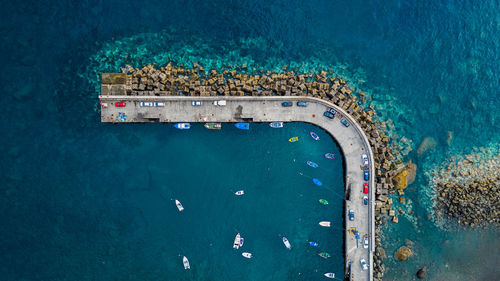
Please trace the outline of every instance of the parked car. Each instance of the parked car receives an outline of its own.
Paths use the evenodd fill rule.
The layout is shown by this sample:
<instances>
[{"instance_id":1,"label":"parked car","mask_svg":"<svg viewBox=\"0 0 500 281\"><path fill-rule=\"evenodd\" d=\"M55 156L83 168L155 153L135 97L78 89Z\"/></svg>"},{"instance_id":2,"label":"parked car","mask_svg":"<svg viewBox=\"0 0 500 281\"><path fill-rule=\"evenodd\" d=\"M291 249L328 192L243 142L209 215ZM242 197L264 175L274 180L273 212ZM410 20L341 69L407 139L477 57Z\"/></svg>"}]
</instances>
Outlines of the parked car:
<instances>
[{"instance_id":1,"label":"parked car","mask_svg":"<svg viewBox=\"0 0 500 281\"><path fill-rule=\"evenodd\" d=\"M294 104L291 102L282 102L282 106L285 107L290 107Z\"/></svg>"},{"instance_id":2,"label":"parked car","mask_svg":"<svg viewBox=\"0 0 500 281\"><path fill-rule=\"evenodd\" d=\"M153 105L153 103L151 102L141 102L140 105L142 107L152 107Z\"/></svg>"},{"instance_id":3,"label":"parked car","mask_svg":"<svg viewBox=\"0 0 500 281\"><path fill-rule=\"evenodd\" d=\"M363 248L368 248L369 244L369 240L368 237L364 237L363 240Z\"/></svg>"},{"instance_id":4,"label":"parked car","mask_svg":"<svg viewBox=\"0 0 500 281\"><path fill-rule=\"evenodd\" d=\"M297 106L303 107L307 107L308 106L308 102L303 102L299 101L298 103L297 101Z\"/></svg>"},{"instance_id":5,"label":"parked car","mask_svg":"<svg viewBox=\"0 0 500 281\"><path fill-rule=\"evenodd\" d=\"M163 102L155 102L154 105L156 107L164 107L165 105L165 103Z\"/></svg>"},{"instance_id":6,"label":"parked car","mask_svg":"<svg viewBox=\"0 0 500 281\"><path fill-rule=\"evenodd\" d=\"M220 100L218 101L214 101L213 104L217 106L224 106L226 105L226 101L224 100Z\"/></svg>"},{"instance_id":7,"label":"parked car","mask_svg":"<svg viewBox=\"0 0 500 281\"><path fill-rule=\"evenodd\" d=\"M367 154L362 154L362 163L364 166L368 166L369 164L369 162Z\"/></svg>"},{"instance_id":8,"label":"parked car","mask_svg":"<svg viewBox=\"0 0 500 281\"><path fill-rule=\"evenodd\" d=\"M117 107L125 107L126 105L126 103L124 102L116 102L115 105Z\"/></svg>"},{"instance_id":9,"label":"parked car","mask_svg":"<svg viewBox=\"0 0 500 281\"><path fill-rule=\"evenodd\" d=\"M349 127L350 125L348 121L344 118L341 118L340 121L345 127Z\"/></svg>"},{"instance_id":10,"label":"parked car","mask_svg":"<svg viewBox=\"0 0 500 281\"><path fill-rule=\"evenodd\" d=\"M102 103L101 101L100 105L104 108L107 108L108 106L108 104L106 103Z\"/></svg>"},{"instance_id":11,"label":"parked car","mask_svg":"<svg viewBox=\"0 0 500 281\"><path fill-rule=\"evenodd\" d=\"M364 183L363 186L363 193L368 194L369 187L368 183Z\"/></svg>"},{"instance_id":12,"label":"parked car","mask_svg":"<svg viewBox=\"0 0 500 281\"><path fill-rule=\"evenodd\" d=\"M366 181L370 180L369 179L369 170L364 170L363 172L365 182Z\"/></svg>"},{"instance_id":13,"label":"parked car","mask_svg":"<svg viewBox=\"0 0 500 281\"><path fill-rule=\"evenodd\" d=\"M201 106L202 105L202 101L192 101L192 106Z\"/></svg>"},{"instance_id":14,"label":"parked car","mask_svg":"<svg viewBox=\"0 0 500 281\"><path fill-rule=\"evenodd\" d=\"M363 203L364 205L368 205L368 198L369 197L365 196L363 198Z\"/></svg>"},{"instance_id":15,"label":"parked car","mask_svg":"<svg viewBox=\"0 0 500 281\"><path fill-rule=\"evenodd\" d=\"M353 210L349 210L348 215L350 221L354 221L354 211Z\"/></svg>"},{"instance_id":16,"label":"parked car","mask_svg":"<svg viewBox=\"0 0 500 281\"><path fill-rule=\"evenodd\" d=\"M337 113L337 111L335 109L331 108L330 107L327 111L331 113L335 116Z\"/></svg>"},{"instance_id":17,"label":"parked car","mask_svg":"<svg viewBox=\"0 0 500 281\"><path fill-rule=\"evenodd\" d=\"M335 116L331 113L327 111L325 113L324 111L324 116L330 118L330 119L334 119Z\"/></svg>"},{"instance_id":18,"label":"parked car","mask_svg":"<svg viewBox=\"0 0 500 281\"><path fill-rule=\"evenodd\" d=\"M362 258L360 261L362 269L363 270L367 270L368 268L368 264L367 264L365 259Z\"/></svg>"}]
</instances>

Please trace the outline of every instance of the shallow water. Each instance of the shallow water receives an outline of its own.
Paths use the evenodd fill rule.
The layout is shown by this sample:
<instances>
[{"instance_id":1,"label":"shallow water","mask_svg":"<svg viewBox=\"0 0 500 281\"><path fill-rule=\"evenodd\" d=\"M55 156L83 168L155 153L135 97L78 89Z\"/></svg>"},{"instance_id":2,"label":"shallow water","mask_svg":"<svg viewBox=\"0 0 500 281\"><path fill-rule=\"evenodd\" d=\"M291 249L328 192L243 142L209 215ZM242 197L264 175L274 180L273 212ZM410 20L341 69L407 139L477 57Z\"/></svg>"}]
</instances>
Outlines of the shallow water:
<instances>
[{"instance_id":1,"label":"shallow water","mask_svg":"<svg viewBox=\"0 0 500 281\"><path fill-rule=\"evenodd\" d=\"M2 75L0 100L5 105L0 123L3 138L0 145L2 178L0 205L3 212L1 238L3 260L11 260L0 265L0 274L11 279L61 279L78 271L82 279L137 279L160 275L180 264L168 258L171 253L179 254L176 246L162 241L165 231L160 225L179 217L160 216L154 210L175 210L169 201L175 189L157 178L177 179L177 175L190 176L181 166L195 168L223 165L228 172L215 176L207 170L204 178L208 185L225 182L250 186L255 179L226 164L240 146L240 142L222 143L239 137L240 131L230 130L219 132L224 139L210 139L214 133L200 128L188 132L197 135L186 140L173 129L154 125L111 126L100 124L96 106L98 72L117 71L127 62L139 67L144 63L173 61L180 64L198 62L206 68L231 69L245 64L248 71L263 69L281 70L285 64L292 70L308 72L331 69L367 93L383 120L393 120L396 134L411 139L415 151L425 136L436 138L437 147L419 157L413 152L407 157L418 164L417 181L405 191L410 203L400 207L406 211L399 224L388 224L382 241L390 257L406 238L415 242L415 256L407 262L396 262L389 257L387 279L410 278L421 266L430 265L429 277L435 281L451 275L458 280L495 280L500 274L489 261L498 259L498 253L481 251L498 242L498 229L470 231L443 231L425 217L433 216L427 172L451 155L467 153L476 148L498 149L500 112L498 97L500 60L499 1L449 1L419 2L373 1L276 1L272 3L255 1L150 1L143 3L123 1L59 3L28 1L4 3L0 13ZM286 173L285 181L295 179L292 169L287 172L276 168L290 164L290 154L299 156L318 146L311 146L301 152L282 147L252 156L256 171L266 174L257 163L269 163L275 155L274 171ZM266 136L270 129L264 127L248 132L252 137L240 141L251 147L265 148L275 138ZM206 259L192 273L209 279L222 272L231 280L231 272L222 267L203 272L215 259ZM288 267L281 266L274 280L294 278ZM298 189L310 184L304 177L289 183ZM239 160L232 165L245 169L242 149ZM301 257L297 248L292 253L292 263ZM253 275L268 272L253 265ZM190 155L191 161L180 162L180 155ZM225 234L230 244L234 234L232 230ZM447 145L447 131L452 132L453 140ZM254 236L249 229L247 247ZM192 180L193 188L205 182ZM275 255L282 249L278 238ZM459 259L458 248L467 259ZM323 179L335 175L324 172ZM217 154L209 154L211 148L217 149ZM274 179L267 173L266 182ZM258 245L262 249L273 245Z\"/></svg>"}]
</instances>

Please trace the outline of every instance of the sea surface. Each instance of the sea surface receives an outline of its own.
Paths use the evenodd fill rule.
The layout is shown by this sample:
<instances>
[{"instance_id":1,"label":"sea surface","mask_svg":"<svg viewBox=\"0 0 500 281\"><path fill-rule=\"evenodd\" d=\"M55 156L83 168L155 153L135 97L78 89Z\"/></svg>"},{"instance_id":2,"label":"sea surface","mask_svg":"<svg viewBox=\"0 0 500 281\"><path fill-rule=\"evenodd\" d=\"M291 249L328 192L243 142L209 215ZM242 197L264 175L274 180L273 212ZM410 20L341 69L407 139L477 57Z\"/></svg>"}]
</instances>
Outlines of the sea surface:
<instances>
[{"instance_id":1,"label":"sea surface","mask_svg":"<svg viewBox=\"0 0 500 281\"><path fill-rule=\"evenodd\" d=\"M434 215L429 171L444 166L449 156L499 150L500 1L394 1L369 0L340 1L169 1L3 1L0 11L1 104L0 187L0 276L5 280L320 280L327 270L343 275L342 201L336 194L343 189L342 156L330 162L321 157L326 152L340 153L334 141L318 128L294 122L277 131L264 124L253 124L248 132L225 125L222 131L209 131L196 124L190 131L175 131L170 124L101 125L98 107L99 73L119 71L126 63L136 67L150 63L165 64L171 61L189 67L195 61L207 69L239 69L246 72L293 70L297 72L332 71L366 94L392 133L409 140L414 150L406 157L418 165L417 180L404 191L407 200L398 224L388 223L383 229L382 244L386 249L386 280L411 280L420 267L429 267L429 280L500 280L498 226L466 230L447 220L448 229L440 228ZM407 262L394 261L394 250L407 243L416 253ZM414 153L425 136L436 139L436 147L421 155ZM324 261L306 244L309 239L320 242L320 247L333 255ZM245 245L238 252L230 247L237 231L245 238ZM193 270L184 272L181 260L183 255L189 256ZM333 222L332 229L321 229L316 222L329 219ZM284 234L293 244L291 252L285 249L280 239ZM186 211L178 212L173 201L176 197L183 202ZM311 129L320 134L321 140L315 143L307 134ZM254 253L254 259L246 260L239 253L244 250ZM315 170L304 164L309 159L321 165ZM290 145L287 138L298 135L302 141ZM318 204L319 197L330 200L328 207ZM232 195L238 188L247 191L243 197ZM319 178L325 186L314 186L312 177Z\"/></svg>"}]
</instances>

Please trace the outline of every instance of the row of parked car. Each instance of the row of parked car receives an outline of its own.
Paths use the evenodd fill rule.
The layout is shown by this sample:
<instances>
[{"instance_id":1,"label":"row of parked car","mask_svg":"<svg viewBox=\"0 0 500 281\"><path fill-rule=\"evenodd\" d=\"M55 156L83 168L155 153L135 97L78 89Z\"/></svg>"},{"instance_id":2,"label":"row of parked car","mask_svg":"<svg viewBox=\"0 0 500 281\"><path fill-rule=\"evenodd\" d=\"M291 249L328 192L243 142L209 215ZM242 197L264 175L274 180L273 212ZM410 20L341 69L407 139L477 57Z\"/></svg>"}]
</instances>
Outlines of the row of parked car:
<instances>
[{"instance_id":1,"label":"row of parked car","mask_svg":"<svg viewBox=\"0 0 500 281\"><path fill-rule=\"evenodd\" d=\"M323 115L328 118L333 119L335 118L337 114L339 114L335 109L331 108L330 108L326 111L325 111ZM349 127L350 125L350 123L343 117L341 117L340 121L345 127Z\"/></svg>"},{"instance_id":2,"label":"row of parked car","mask_svg":"<svg viewBox=\"0 0 500 281\"><path fill-rule=\"evenodd\" d=\"M298 101L296 104L297 106L302 107L306 107L308 106L308 102ZM284 107L289 107L293 106L293 102L282 102L281 106L282 105Z\"/></svg>"}]
</instances>

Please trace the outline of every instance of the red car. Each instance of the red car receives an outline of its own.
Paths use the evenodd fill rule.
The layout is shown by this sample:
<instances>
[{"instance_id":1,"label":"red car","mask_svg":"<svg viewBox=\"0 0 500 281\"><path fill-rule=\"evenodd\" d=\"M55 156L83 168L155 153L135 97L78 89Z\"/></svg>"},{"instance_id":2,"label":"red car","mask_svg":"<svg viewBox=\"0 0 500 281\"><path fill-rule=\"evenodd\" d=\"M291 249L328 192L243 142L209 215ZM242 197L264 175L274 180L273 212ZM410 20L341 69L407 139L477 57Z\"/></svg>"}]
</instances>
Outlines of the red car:
<instances>
[{"instance_id":1,"label":"red car","mask_svg":"<svg viewBox=\"0 0 500 281\"><path fill-rule=\"evenodd\" d=\"M368 192L368 183L364 183L363 186L363 193L367 194Z\"/></svg>"},{"instance_id":2,"label":"red car","mask_svg":"<svg viewBox=\"0 0 500 281\"><path fill-rule=\"evenodd\" d=\"M126 105L126 103L124 102L116 102L115 105L117 107L125 107Z\"/></svg>"}]
</instances>

